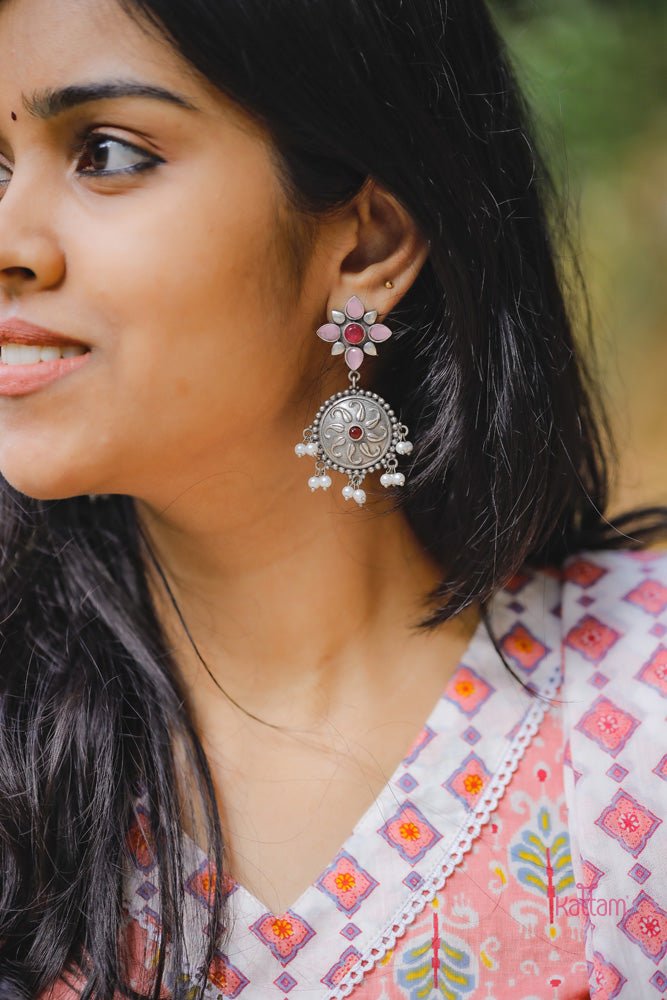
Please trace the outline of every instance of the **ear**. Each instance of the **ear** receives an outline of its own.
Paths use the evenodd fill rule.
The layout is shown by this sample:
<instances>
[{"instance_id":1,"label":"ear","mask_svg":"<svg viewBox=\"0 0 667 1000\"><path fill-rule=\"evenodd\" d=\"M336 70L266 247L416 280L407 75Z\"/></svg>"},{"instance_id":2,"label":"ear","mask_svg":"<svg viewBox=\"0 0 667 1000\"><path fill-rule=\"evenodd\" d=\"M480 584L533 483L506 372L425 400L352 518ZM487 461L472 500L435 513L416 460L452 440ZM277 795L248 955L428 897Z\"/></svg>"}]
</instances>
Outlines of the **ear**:
<instances>
[{"instance_id":1,"label":"ear","mask_svg":"<svg viewBox=\"0 0 667 1000\"><path fill-rule=\"evenodd\" d=\"M367 309L375 309L380 317L386 316L406 293L417 277L430 251L429 243L423 236L409 213L395 197L373 179L369 179L352 203L348 222L354 226L356 233L353 246L340 261L336 284L331 289L328 308L340 310L351 296L356 295ZM393 283L393 287L386 287L387 282Z\"/></svg>"}]
</instances>

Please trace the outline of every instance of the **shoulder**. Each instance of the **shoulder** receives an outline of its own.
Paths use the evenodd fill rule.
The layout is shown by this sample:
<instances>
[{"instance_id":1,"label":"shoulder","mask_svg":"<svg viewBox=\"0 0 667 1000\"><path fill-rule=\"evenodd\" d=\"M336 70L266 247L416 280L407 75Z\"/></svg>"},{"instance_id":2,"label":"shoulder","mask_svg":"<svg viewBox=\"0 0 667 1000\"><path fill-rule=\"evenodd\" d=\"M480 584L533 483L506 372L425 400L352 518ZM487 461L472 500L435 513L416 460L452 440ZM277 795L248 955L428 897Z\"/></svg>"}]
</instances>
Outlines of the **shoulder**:
<instances>
[{"instance_id":1,"label":"shoulder","mask_svg":"<svg viewBox=\"0 0 667 1000\"><path fill-rule=\"evenodd\" d=\"M641 724L642 737L654 739L662 724L667 696L667 552L643 550L636 552L582 553L564 565L561 595L562 654L565 690L585 715L605 712L612 705L627 716L628 735ZM621 738L620 731L600 737L609 751L614 740Z\"/></svg>"},{"instance_id":2,"label":"shoulder","mask_svg":"<svg viewBox=\"0 0 667 1000\"><path fill-rule=\"evenodd\" d=\"M629 986L632 996L645 996L649 985L654 985L655 966L667 952L665 915L667 900L663 866L667 845L664 820L667 773L664 734L664 721L667 690L667 552L582 553L564 565L561 595L563 684L562 697L566 753L564 775L577 884L588 899L611 909L589 909L596 919L586 919L586 951L593 976Z\"/></svg>"},{"instance_id":3,"label":"shoulder","mask_svg":"<svg viewBox=\"0 0 667 1000\"><path fill-rule=\"evenodd\" d=\"M614 587L623 587L625 583L634 581L641 582L649 578L655 579L667 587L667 549L642 549L635 551L609 551L581 552L571 557L564 563L562 575L564 584L603 594L612 592Z\"/></svg>"},{"instance_id":4,"label":"shoulder","mask_svg":"<svg viewBox=\"0 0 667 1000\"><path fill-rule=\"evenodd\" d=\"M584 666L622 666L624 673L634 675L633 664L637 667L650 654L663 649L667 660L667 552L643 550L638 552L583 553L567 561L563 568L561 604L563 645L566 659ZM667 695L667 676L661 693Z\"/></svg>"}]
</instances>

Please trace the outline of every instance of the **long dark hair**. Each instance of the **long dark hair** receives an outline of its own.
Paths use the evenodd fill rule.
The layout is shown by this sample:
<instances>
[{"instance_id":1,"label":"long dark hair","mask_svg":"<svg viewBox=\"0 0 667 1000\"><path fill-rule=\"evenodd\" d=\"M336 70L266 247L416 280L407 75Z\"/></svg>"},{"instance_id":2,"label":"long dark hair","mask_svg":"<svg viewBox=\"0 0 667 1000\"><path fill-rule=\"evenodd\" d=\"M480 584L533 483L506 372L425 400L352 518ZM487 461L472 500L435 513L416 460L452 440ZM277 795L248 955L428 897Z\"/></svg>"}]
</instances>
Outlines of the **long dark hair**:
<instances>
[{"instance_id":1,"label":"long dark hair","mask_svg":"<svg viewBox=\"0 0 667 1000\"><path fill-rule=\"evenodd\" d=\"M443 567L443 582L431 599L423 627L434 627L473 601L484 603L523 564L558 566L570 552L633 544L655 527L652 512L640 512L612 528L606 519L609 436L573 340L573 326L587 329L585 309L580 316L559 263L565 252L562 202L536 145L532 123L501 40L482 0L118 0L140 24L155 27L201 73L265 126L274 140L276 164L297 219L312 220L347 203L370 176L388 188L409 211L432 247L422 272L391 318L397 334L385 351L377 383L407 423L416 446L408 485L399 502L419 539ZM115 989L131 996L123 961L121 878L138 791L145 789L150 813L150 849L158 860L162 932L150 996L158 997L166 963L165 934L170 936L175 970L182 960L183 873L180 846L177 745L201 795L210 856L223 872L223 847L211 776L147 587L147 567L156 563L129 496L116 495L96 504L84 496L48 502L21 495L2 479L0 486L0 867L0 997L34 997L68 969L84 969L88 978L81 997L111 998ZM216 879L206 970L225 919L223 879Z\"/></svg>"}]
</instances>

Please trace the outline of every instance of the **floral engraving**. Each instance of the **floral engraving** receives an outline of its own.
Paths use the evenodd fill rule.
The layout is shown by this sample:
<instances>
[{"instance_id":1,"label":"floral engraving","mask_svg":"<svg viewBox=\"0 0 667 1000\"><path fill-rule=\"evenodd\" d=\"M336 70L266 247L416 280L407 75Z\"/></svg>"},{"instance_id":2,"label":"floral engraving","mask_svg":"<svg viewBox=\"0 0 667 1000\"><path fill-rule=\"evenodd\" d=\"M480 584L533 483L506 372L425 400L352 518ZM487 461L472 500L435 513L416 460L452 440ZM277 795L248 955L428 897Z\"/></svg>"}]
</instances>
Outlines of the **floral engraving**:
<instances>
[{"instance_id":1,"label":"floral engraving","mask_svg":"<svg viewBox=\"0 0 667 1000\"><path fill-rule=\"evenodd\" d=\"M356 469L366 468L379 462L390 448L392 433L391 421L384 407L375 400L354 396L336 400L322 416L319 431L320 444L327 458L335 464Z\"/></svg>"}]
</instances>

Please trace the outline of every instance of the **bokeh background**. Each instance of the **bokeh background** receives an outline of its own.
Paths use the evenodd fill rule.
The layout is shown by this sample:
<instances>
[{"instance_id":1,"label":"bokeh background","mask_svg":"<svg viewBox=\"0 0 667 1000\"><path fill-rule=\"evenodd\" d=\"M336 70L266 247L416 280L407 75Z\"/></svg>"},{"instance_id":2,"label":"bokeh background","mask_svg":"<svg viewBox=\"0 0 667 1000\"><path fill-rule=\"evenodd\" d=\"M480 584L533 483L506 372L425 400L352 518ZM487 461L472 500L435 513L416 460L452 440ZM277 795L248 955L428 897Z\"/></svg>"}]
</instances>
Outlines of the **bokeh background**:
<instances>
[{"instance_id":1,"label":"bokeh background","mask_svg":"<svg viewBox=\"0 0 667 1000\"><path fill-rule=\"evenodd\" d=\"M597 370L604 387L620 453L613 486L613 511L639 504L667 504L667 0L489 0L538 123L538 137L570 206L568 212L589 290Z\"/></svg>"}]
</instances>

